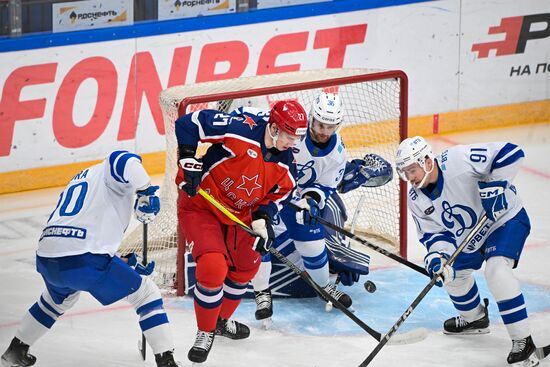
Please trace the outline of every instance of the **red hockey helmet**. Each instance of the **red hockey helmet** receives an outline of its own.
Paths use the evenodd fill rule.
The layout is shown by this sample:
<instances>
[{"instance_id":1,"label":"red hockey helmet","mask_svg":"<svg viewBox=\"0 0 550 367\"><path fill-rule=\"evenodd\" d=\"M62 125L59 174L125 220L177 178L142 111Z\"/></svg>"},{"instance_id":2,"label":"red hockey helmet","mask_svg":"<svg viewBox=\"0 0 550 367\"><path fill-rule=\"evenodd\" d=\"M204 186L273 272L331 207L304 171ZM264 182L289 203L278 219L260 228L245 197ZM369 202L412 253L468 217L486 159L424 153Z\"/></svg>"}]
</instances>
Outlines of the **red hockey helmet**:
<instances>
[{"instance_id":1,"label":"red hockey helmet","mask_svg":"<svg viewBox=\"0 0 550 367\"><path fill-rule=\"evenodd\" d=\"M308 125L306 113L303 107L297 101L291 100L281 100L274 104L270 112L269 123L273 123L281 130L289 134L297 136L303 136L306 134Z\"/></svg>"}]
</instances>

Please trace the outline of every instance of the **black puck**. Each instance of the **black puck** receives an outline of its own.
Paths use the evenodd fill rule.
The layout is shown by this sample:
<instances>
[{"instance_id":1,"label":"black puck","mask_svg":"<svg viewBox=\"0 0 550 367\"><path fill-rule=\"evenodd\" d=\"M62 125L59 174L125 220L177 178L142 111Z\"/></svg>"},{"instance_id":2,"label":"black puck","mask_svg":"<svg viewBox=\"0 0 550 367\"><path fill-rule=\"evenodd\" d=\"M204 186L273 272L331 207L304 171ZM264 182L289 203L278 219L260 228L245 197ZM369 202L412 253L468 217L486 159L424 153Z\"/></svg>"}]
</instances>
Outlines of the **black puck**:
<instances>
[{"instance_id":1,"label":"black puck","mask_svg":"<svg viewBox=\"0 0 550 367\"><path fill-rule=\"evenodd\" d=\"M366 282L365 280L364 286L365 290L370 293L374 293L376 290L376 286L372 281L368 280Z\"/></svg>"}]
</instances>

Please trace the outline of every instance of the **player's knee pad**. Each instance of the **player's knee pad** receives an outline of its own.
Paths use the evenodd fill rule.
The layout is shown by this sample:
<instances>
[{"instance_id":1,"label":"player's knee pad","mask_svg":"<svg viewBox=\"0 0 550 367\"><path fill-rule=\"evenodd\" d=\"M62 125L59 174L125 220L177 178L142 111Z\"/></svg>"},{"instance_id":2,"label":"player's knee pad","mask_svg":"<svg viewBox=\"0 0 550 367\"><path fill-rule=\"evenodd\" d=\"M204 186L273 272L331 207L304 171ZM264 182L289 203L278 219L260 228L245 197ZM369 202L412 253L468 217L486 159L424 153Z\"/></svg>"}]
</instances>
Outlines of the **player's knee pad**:
<instances>
[{"instance_id":1,"label":"player's knee pad","mask_svg":"<svg viewBox=\"0 0 550 367\"><path fill-rule=\"evenodd\" d=\"M491 283L495 281L501 276L508 274L512 274L512 270L514 262L514 260L501 256L494 256L487 259L484 273L487 281Z\"/></svg>"},{"instance_id":2,"label":"player's knee pad","mask_svg":"<svg viewBox=\"0 0 550 367\"><path fill-rule=\"evenodd\" d=\"M295 240L294 242L296 248L302 257L314 257L319 255L323 253L326 249L325 244L325 239L319 240L305 241L301 241Z\"/></svg>"},{"instance_id":3,"label":"player's knee pad","mask_svg":"<svg viewBox=\"0 0 550 367\"><path fill-rule=\"evenodd\" d=\"M326 269L327 275L328 277L328 253L324 244L324 240L314 240L305 242L299 241L295 241L296 248L302 257L303 262L304 266L310 273L316 281L315 275L310 272L313 270L322 269ZM324 274L325 270L320 270ZM325 276L323 274L323 279Z\"/></svg>"},{"instance_id":4,"label":"player's knee pad","mask_svg":"<svg viewBox=\"0 0 550 367\"><path fill-rule=\"evenodd\" d=\"M196 270L196 277L197 283L200 283L204 287L211 289L216 289L222 287L224 281L227 275L228 268L224 254L218 253L207 253L200 256L197 261Z\"/></svg>"},{"instance_id":5,"label":"player's knee pad","mask_svg":"<svg viewBox=\"0 0 550 367\"><path fill-rule=\"evenodd\" d=\"M127 296L128 302L133 305L137 313L141 316L146 314L149 310L147 305L155 304L154 308L155 307L162 307L162 299L160 291L157 285L148 277L143 277L142 283L138 289L133 293Z\"/></svg>"},{"instance_id":6,"label":"player's knee pad","mask_svg":"<svg viewBox=\"0 0 550 367\"><path fill-rule=\"evenodd\" d=\"M497 301L512 298L520 293L521 293L519 283L513 274L514 260L503 256L495 256L489 258L486 262L485 270L484 274L489 288Z\"/></svg>"},{"instance_id":7,"label":"player's knee pad","mask_svg":"<svg viewBox=\"0 0 550 367\"><path fill-rule=\"evenodd\" d=\"M61 316L75 304L79 297L80 292L76 292L63 299L61 303L56 303L48 290L45 290L38 301L29 309L29 314L39 323L48 329L52 327L59 317ZM60 296L56 298L60 301Z\"/></svg>"},{"instance_id":8,"label":"player's knee pad","mask_svg":"<svg viewBox=\"0 0 550 367\"><path fill-rule=\"evenodd\" d=\"M43 302L46 306L46 304L55 310L57 313L62 314L74 306L74 305L78 300L81 292L76 292L70 295L64 299L62 303L56 304L48 290L43 292L40 301Z\"/></svg>"},{"instance_id":9,"label":"player's knee pad","mask_svg":"<svg viewBox=\"0 0 550 367\"><path fill-rule=\"evenodd\" d=\"M455 279L448 283L444 284L444 287L451 296L462 296L466 294L471 290L475 283L475 280L472 274L474 270L470 269L460 270L456 271L455 275Z\"/></svg>"}]
</instances>

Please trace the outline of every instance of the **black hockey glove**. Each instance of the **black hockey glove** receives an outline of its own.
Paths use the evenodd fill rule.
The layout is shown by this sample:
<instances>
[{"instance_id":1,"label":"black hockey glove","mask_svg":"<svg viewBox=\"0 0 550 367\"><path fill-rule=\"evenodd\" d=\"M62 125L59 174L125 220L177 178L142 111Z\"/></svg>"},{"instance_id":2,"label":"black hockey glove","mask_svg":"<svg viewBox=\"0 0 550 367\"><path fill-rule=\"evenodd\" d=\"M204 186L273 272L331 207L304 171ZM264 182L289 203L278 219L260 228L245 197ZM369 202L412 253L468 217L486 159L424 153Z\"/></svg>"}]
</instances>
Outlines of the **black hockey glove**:
<instances>
[{"instance_id":1,"label":"black hockey glove","mask_svg":"<svg viewBox=\"0 0 550 367\"><path fill-rule=\"evenodd\" d=\"M342 284L346 286L351 286L356 282L358 282L360 278L360 274L357 272L347 271L343 271L338 274L340 278Z\"/></svg>"},{"instance_id":2,"label":"black hockey glove","mask_svg":"<svg viewBox=\"0 0 550 367\"><path fill-rule=\"evenodd\" d=\"M201 182L203 165L201 160L193 157L181 158L178 163L179 167L177 175L175 181L179 188L187 193L190 197L195 196L197 192L197 188Z\"/></svg>"},{"instance_id":3,"label":"black hockey glove","mask_svg":"<svg viewBox=\"0 0 550 367\"><path fill-rule=\"evenodd\" d=\"M253 249L258 252L263 256L268 253L275 239L275 235L271 220L267 214L259 212L254 212L256 213L252 213L252 220L251 226L254 232L256 232L259 236L255 240L253 245Z\"/></svg>"}]
</instances>

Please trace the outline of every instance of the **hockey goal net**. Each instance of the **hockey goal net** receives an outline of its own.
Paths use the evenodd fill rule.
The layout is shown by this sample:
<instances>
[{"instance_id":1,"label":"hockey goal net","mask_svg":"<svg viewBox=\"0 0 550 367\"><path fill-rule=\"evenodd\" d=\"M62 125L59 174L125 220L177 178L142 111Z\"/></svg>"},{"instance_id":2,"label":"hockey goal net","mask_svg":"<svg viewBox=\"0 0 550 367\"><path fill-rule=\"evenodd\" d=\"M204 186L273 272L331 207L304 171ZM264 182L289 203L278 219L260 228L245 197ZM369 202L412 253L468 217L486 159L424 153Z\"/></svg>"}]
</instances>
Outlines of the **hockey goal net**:
<instances>
[{"instance_id":1,"label":"hockey goal net","mask_svg":"<svg viewBox=\"0 0 550 367\"><path fill-rule=\"evenodd\" d=\"M178 191L174 181L177 168L177 145L174 132L174 124L177 118L186 113L207 108L229 111L243 105L269 109L277 100L290 99L298 100L309 114L314 97L321 90L337 93L343 98L344 122L340 132L346 146L349 159L361 158L367 153L376 153L393 163L398 144L407 135L407 77L402 71L377 71L365 69L326 69L240 78L173 87L163 91L160 96L160 102L164 117L166 140L166 166L164 182L161 188L161 212L148 228L148 261L155 260L156 264L154 281L165 289L176 288L178 295L182 295L184 287L184 254L186 245L182 235L178 235L177 206ZM380 188L361 188L342 195L348 214L347 228L366 237L378 245L397 253L406 256L406 187L395 174L392 181ZM137 228L126 237L121 248L121 253L142 251L142 228Z\"/></svg>"}]
</instances>

